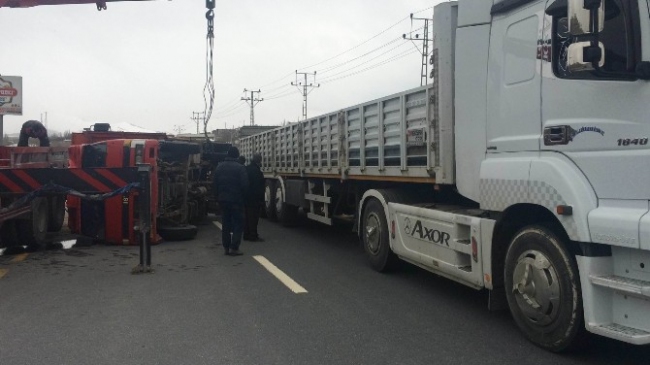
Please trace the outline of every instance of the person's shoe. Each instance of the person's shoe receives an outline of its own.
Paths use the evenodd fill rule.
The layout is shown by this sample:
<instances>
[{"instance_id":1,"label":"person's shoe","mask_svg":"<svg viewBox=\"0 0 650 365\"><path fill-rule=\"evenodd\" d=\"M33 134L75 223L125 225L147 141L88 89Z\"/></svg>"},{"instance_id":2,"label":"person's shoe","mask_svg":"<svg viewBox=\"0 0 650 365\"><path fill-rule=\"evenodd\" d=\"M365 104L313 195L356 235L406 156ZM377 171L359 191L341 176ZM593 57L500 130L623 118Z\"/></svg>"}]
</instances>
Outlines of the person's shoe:
<instances>
[{"instance_id":1,"label":"person's shoe","mask_svg":"<svg viewBox=\"0 0 650 365\"><path fill-rule=\"evenodd\" d=\"M243 239L245 241L254 241L256 240L247 236L243 236L242 240Z\"/></svg>"},{"instance_id":2,"label":"person's shoe","mask_svg":"<svg viewBox=\"0 0 650 365\"><path fill-rule=\"evenodd\" d=\"M232 251L231 249L229 255L232 256L239 256L243 255L243 251L242 253L241 251L237 249L233 249Z\"/></svg>"},{"instance_id":3,"label":"person's shoe","mask_svg":"<svg viewBox=\"0 0 650 365\"><path fill-rule=\"evenodd\" d=\"M231 254L231 250L229 248L225 248L224 251L224 255L229 255Z\"/></svg>"},{"instance_id":4,"label":"person's shoe","mask_svg":"<svg viewBox=\"0 0 650 365\"><path fill-rule=\"evenodd\" d=\"M256 242L264 242L265 240L263 238L259 237L255 238L254 238L249 241Z\"/></svg>"}]
</instances>

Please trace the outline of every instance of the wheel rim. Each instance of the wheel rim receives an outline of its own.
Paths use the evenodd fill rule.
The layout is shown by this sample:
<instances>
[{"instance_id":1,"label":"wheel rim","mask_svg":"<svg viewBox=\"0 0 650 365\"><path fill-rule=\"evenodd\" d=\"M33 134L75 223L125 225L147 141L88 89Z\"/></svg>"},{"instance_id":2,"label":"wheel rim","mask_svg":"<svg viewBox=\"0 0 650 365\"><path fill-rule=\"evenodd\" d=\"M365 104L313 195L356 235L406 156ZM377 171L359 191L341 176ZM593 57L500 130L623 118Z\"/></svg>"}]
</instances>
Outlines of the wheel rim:
<instances>
[{"instance_id":1,"label":"wheel rim","mask_svg":"<svg viewBox=\"0 0 650 365\"><path fill-rule=\"evenodd\" d=\"M530 323L538 326L545 326L551 324L557 319L559 313L560 292L557 271L550 261L542 252L535 250L528 250L521 254L518 259L512 275L512 290L518 306L521 312Z\"/></svg>"},{"instance_id":2,"label":"wheel rim","mask_svg":"<svg viewBox=\"0 0 650 365\"><path fill-rule=\"evenodd\" d=\"M269 208L271 205L271 190L269 186L266 186L265 188L264 197L265 203L265 207Z\"/></svg>"},{"instance_id":3,"label":"wheel rim","mask_svg":"<svg viewBox=\"0 0 650 365\"><path fill-rule=\"evenodd\" d=\"M281 212L282 208L283 199L282 198L282 191L281 187L276 188L275 201L276 212Z\"/></svg>"},{"instance_id":4,"label":"wheel rim","mask_svg":"<svg viewBox=\"0 0 650 365\"><path fill-rule=\"evenodd\" d=\"M368 250L373 254L377 254L380 248L381 228L380 219L376 213L372 212L367 216L365 227L365 236L367 244Z\"/></svg>"}]
</instances>

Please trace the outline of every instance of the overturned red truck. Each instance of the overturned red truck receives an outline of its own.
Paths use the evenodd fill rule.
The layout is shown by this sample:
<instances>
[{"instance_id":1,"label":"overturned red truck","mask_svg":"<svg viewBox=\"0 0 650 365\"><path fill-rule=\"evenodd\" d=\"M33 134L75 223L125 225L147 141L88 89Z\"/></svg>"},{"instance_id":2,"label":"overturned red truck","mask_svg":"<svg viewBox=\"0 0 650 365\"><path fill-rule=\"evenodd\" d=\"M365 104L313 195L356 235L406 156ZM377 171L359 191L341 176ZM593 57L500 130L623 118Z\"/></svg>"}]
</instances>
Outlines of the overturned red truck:
<instances>
[{"instance_id":1,"label":"overturned red truck","mask_svg":"<svg viewBox=\"0 0 650 365\"><path fill-rule=\"evenodd\" d=\"M156 244L162 240L183 240L195 238L197 231L196 223L204 219L211 208L210 184L211 172L224 155L227 147L206 142L202 144L171 140L164 133L113 132L107 124L97 124L92 128L72 135L72 144L69 148L61 147L0 147L0 247L24 246L35 249L51 239L52 234L61 230L67 205L68 227L71 233L113 244L135 245L139 243L138 220L138 190L124 188L135 181L135 169L140 164L151 165L151 242ZM83 199L78 195L42 192L47 183L70 188L85 194L115 194L104 199ZM31 197L30 203L13 209L8 208L38 191L40 195Z\"/></svg>"}]
</instances>

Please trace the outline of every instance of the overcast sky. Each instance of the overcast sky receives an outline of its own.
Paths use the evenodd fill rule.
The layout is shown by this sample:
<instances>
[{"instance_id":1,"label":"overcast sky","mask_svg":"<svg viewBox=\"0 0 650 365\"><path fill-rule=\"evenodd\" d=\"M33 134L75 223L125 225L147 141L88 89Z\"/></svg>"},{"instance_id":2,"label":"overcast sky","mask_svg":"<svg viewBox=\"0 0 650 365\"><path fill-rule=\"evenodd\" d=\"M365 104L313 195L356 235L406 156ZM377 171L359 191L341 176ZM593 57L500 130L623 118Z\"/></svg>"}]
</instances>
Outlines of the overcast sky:
<instances>
[{"instance_id":1,"label":"overcast sky","mask_svg":"<svg viewBox=\"0 0 650 365\"><path fill-rule=\"evenodd\" d=\"M207 25L204 0L161 1L108 3L108 11L97 12L94 4L82 5L47 6L23 9L0 8L0 22L4 31L0 41L0 75L23 76L23 116L5 116L5 133L16 133L27 119L40 119L41 113L48 112L48 128L57 131L76 131L95 122L129 123L145 128L172 133L180 126L184 133L196 132L196 125L191 119L192 111L204 111L205 58ZM422 27L424 22L408 20L409 13L421 11L415 17L431 17L436 0L217 0L215 12L214 81L216 92L215 108L207 130L249 124L250 108L241 99L244 88L262 90L260 97L267 99L255 106L255 123L261 125L275 125L300 119L302 112L302 94L289 83L295 80L295 72L317 72L316 81L322 85L307 96L309 117L330 112L365 101L419 86L421 57L412 42L397 40L402 34Z\"/></svg>"}]
</instances>

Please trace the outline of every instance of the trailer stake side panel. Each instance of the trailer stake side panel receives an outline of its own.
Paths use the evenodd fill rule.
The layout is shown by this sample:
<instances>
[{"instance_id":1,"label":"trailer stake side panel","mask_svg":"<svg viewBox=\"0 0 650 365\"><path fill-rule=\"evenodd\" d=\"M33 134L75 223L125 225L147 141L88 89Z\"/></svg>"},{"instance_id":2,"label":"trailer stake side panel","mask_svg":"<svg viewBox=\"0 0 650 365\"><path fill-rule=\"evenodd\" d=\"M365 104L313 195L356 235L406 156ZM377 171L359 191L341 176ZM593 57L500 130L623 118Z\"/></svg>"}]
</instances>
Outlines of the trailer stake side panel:
<instances>
[{"instance_id":1,"label":"trailer stake side panel","mask_svg":"<svg viewBox=\"0 0 650 365\"><path fill-rule=\"evenodd\" d=\"M451 117L438 120L436 82L432 84L348 108L335 113L316 117L244 138L240 141L241 153L249 159L257 152L263 154L262 171L268 176L296 176L338 179L375 180L453 183L453 153L439 151L443 147L449 149L446 145L435 142L439 133L453 129L453 121Z\"/></svg>"}]
</instances>

